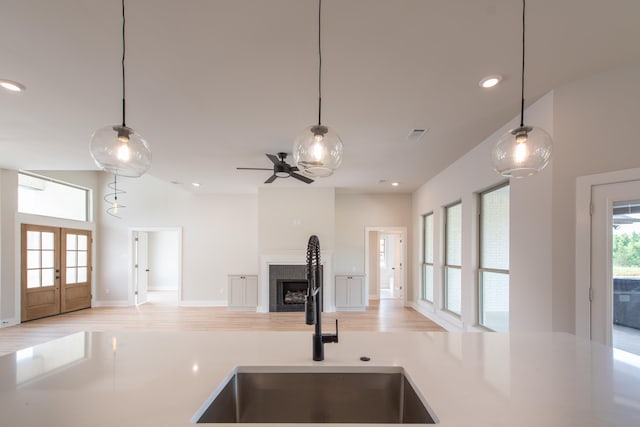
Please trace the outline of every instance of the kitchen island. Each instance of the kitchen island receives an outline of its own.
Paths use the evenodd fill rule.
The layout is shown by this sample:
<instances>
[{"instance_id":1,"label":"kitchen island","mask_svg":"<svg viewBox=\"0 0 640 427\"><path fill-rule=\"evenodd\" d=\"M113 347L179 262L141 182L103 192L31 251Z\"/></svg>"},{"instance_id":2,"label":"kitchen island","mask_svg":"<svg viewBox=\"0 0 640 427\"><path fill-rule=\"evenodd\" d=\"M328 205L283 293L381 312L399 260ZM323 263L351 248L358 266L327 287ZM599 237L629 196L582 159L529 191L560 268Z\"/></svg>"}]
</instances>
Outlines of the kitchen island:
<instances>
[{"instance_id":1,"label":"kitchen island","mask_svg":"<svg viewBox=\"0 0 640 427\"><path fill-rule=\"evenodd\" d=\"M340 343L326 345L324 362L312 362L311 333L303 332L92 332L76 334L0 357L0 426L5 427L34 426L96 427L107 426L192 426L194 415L236 366L339 367L367 368L401 366L443 427L480 426L595 426L640 426L640 358L565 334L439 333L406 332L396 333L347 332L340 334ZM371 360L365 362L360 360L364 355Z\"/></svg>"}]
</instances>

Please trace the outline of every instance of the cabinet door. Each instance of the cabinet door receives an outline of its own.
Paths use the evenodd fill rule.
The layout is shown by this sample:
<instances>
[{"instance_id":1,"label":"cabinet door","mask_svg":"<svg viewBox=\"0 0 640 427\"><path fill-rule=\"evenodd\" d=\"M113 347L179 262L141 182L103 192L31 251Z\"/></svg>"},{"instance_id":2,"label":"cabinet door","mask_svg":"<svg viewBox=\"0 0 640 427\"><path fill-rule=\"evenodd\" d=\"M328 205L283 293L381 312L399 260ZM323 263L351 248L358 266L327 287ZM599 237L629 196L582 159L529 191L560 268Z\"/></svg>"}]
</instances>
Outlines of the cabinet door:
<instances>
[{"instance_id":1,"label":"cabinet door","mask_svg":"<svg viewBox=\"0 0 640 427\"><path fill-rule=\"evenodd\" d=\"M240 307L245 305L245 296L246 280L244 276L233 276L229 278L229 306L236 307Z\"/></svg>"},{"instance_id":2,"label":"cabinet door","mask_svg":"<svg viewBox=\"0 0 640 427\"><path fill-rule=\"evenodd\" d=\"M365 307L364 294L364 279L361 277L350 276L348 282L348 301L350 307Z\"/></svg>"},{"instance_id":3,"label":"cabinet door","mask_svg":"<svg viewBox=\"0 0 640 427\"><path fill-rule=\"evenodd\" d=\"M336 307L348 307L348 280L346 276L336 276L335 281L335 303Z\"/></svg>"},{"instance_id":4,"label":"cabinet door","mask_svg":"<svg viewBox=\"0 0 640 427\"><path fill-rule=\"evenodd\" d=\"M245 305L248 307L257 307L258 301L258 280L256 276L246 276L245 299Z\"/></svg>"}]
</instances>

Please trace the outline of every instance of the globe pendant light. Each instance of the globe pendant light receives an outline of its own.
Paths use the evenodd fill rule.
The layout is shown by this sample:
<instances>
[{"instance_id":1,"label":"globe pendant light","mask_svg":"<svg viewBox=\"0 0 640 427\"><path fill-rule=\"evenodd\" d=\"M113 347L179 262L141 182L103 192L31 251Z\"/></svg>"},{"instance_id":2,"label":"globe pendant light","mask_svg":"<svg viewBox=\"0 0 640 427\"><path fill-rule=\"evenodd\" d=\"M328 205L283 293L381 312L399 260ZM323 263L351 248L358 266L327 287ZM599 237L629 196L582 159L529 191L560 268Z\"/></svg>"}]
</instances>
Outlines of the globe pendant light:
<instances>
[{"instance_id":1,"label":"globe pendant light","mask_svg":"<svg viewBox=\"0 0 640 427\"><path fill-rule=\"evenodd\" d=\"M339 167L342 161L343 149L343 144L338 134L328 127L322 124L321 119L321 74L322 66L321 43L321 22L322 0L319 0L318 7L318 54L319 60L318 83L318 123L308 127L301 133L297 137L294 142L293 149L293 158L296 165L303 174L310 177L326 177L332 175L335 170Z\"/></svg>"},{"instance_id":2,"label":"globe pendant light","mask_svg":"<svg viewBox=\"0 0 640 427\"><path fill-rule=\"evenodd\" d=\"M519 127L511 130L502 136L495 145L492 152L492 159L495 171L504 176L518 178L532 175L541 171L549 162L552 151L552 140L549 134L543 129L524 125L524 81L525 59L525 0L522 1L522 62L521 85L521 111Z\"/></svg>"},{"instance_id":3,"label":"globe pendant light","mask_svg":"<svg viewBox=\"0 0 640 427\"><path fill-rule=\"evenodd\" d=\"M96 130L91 137L90 152L97 166L103 170L117 175L129 177L138 177L144 174L151 165L151 152L145 139L131 128L126 125L125 114L126 103L125 98L125 54L126 50L125 37L125 7L124 0L122 0L122 120L122 124L109 125Z\"/></svg>"}]
</instances>

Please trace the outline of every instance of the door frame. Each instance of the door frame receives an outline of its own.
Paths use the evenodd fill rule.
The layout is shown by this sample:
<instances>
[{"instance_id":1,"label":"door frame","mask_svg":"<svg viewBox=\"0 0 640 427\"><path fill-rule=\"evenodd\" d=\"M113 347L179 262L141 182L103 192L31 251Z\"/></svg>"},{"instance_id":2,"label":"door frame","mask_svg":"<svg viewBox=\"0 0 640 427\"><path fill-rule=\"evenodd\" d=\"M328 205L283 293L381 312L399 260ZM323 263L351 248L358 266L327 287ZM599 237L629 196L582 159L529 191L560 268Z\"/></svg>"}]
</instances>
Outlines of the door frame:
<instances>
[{"instance_id":1,"label":"door frame","mask_svg":"<svg viewBox=\"0 0 640 427\"><path fill-rule=\"evenodd\" d=\"M128 230L128 250L129 258L128 262L129 266L128 289L128 306L135 306L135 277L136 273L135 266L135 247L133 243L135 232L147 232L149 233L167 231L174 231L178 233L178 282L177 291L178 293L176 303L179 306L182 302L182 267L183 263L182 236L182 227L130 227Z\"/></svg>"},{"instance_id":2,"label":"door frame","mask_svg":"<svg viewBox=\"0 0 640 427\"><path fill-rule=\"evenodd\" d=\"M591 194L593 186L640 180L640 168L635 168L611 172L578 177L576 181L576 202L575 269L575 335L591 340L591 304L590 299L591 277Z\"/></svg>"},{"instance_id":3,"label":"door frame","mask_svg":"<svg viewBox=\"0 0 640 427\"><path fill-rule=\"evenodd\" d=\"M407 304L408 293L407 288L407 254L408 250L407 233L407 227L393 226L381 227L383 226L375 226L371 227L365 227L364 234L365 232L365 290L368 306L368 301L371 299L369 294L370 286L369 277L370 279L370 242L369 235L372 230L380 233L399 234L404 246L402 257L402 263L403 267L402 278L403 287L402 298L403 305ZM378 299L379 297L379 290L378 292Z\"/></svg>"},{"instance_id":4,"label":"door frame","mask_svg":"<svg viewBox=\"0 0 640 427\"><path fill-rule=\"evenodd\" d=\"M7 323L0 326L1 327L21 323L21 306L22 302L21 281L21 230L22 224L26 224L55 227L60 228L67 228L90 231L93 237L93 241L91 251L91 264L93 268L91 272L91 306L95 308L96 304L95 298L97 294L96 289L96 249L94 245L96 244L96 226L94 222L85 222L45 216L16 212L14 219L13 239L14 247L13 259L12 261L14 272L13 276L14 288L13 303L14 301L14 316L5 320Z\"/></svg>"}]
</instances>

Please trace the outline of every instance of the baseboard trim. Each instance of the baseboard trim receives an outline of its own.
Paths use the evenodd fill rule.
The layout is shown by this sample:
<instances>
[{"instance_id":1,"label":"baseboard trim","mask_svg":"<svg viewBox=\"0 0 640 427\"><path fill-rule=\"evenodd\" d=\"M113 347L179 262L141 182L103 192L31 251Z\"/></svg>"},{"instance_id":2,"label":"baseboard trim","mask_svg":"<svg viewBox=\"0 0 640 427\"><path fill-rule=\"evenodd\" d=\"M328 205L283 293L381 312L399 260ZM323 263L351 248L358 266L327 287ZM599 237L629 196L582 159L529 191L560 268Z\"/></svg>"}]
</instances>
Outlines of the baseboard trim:
<instances>
[{"instance_id":1,"label":"baseboard trim","mask_svg":"<svg viewBox=\"0 0 640 427\"><path fill-rule=\"evenodd\" d=\"M191 307L224 307L228 306L227 300L184 300L179 303L180 306Z\"/></svg>"},{"instance_id":2,"label":"baseboard trim","mask_svg":"<svg viewBox=\"0 0 640 427\"><path fill-rule=\"evenodd\" d=\"M106 301L103 300L99 301L92 301L92 307L128 307L129 305L127 300L122 300Z\"/></svg>"},{"instance_id":3,"label":"baseboard trim","mask_svg":"<svg viewBox=\"0 0 640 427\"><path fill-rule=\"evenodd\" d=\"M0 321L0 328L8 327L11 326L16 325L20 323L18 319L14 318L9 318L11 319L4 319Z\"/></svg>"}]
</instances>

